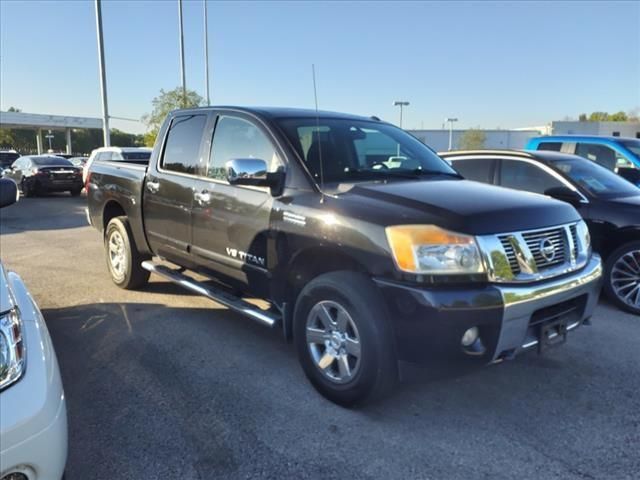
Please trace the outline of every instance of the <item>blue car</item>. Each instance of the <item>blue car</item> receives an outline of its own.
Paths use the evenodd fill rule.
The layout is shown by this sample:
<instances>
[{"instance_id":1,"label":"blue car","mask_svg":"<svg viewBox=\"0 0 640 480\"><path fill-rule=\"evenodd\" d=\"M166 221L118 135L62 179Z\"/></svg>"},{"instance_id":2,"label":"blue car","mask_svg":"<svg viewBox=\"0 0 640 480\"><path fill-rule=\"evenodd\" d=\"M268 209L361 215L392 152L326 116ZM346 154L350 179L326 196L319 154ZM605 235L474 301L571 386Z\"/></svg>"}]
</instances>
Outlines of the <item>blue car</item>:
<instances>
[{"instance_id":1,"label":"blue car","mask_svg":"<svg viewBox=\"0 0 640 480\"><path fill-rule=\"evenodd\" d=\"M547 136L531 138L524 149L529 150L545 150L573 154L589 159L613 171L640 187L640 139L617 137L582 135L563 135L561 136Z\"/></svg>"}]
</instances>

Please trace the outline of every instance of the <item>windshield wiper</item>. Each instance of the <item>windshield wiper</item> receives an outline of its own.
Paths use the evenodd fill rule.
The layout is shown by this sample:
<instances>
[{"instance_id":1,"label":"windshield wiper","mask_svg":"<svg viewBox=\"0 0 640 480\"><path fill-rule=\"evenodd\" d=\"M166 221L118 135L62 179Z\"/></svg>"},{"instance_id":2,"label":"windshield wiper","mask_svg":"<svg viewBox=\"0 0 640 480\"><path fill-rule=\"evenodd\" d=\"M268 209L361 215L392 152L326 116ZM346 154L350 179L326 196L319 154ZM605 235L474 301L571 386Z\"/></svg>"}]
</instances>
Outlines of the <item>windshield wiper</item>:
<instances>
[{"instance_id":1,"label":"windshield wiper","mask_svg":"<svg viewBox=\"0 0 640 480\"><path fill-rule=\"evenodd\" d=\"M442 175L462 179L463 177L457 173L453 172L448 172L436 170L427 170L419 168L411 170L404 169L378 169L361 168L357 169L348 169L346 173L367 174L371 173L382 176L411 179L417 179L425 175Z\"/></svg>"}]
</instances>

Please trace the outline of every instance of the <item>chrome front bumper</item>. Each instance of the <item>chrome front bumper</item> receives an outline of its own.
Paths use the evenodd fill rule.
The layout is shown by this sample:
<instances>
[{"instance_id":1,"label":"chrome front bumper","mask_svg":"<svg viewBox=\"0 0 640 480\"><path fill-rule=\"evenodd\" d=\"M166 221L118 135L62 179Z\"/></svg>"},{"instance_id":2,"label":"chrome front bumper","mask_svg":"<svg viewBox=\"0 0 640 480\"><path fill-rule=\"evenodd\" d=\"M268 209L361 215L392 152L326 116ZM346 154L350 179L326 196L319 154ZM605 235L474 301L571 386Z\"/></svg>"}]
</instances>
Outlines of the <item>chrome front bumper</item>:
<instances>
[{"instance_id":1,"label":"chrome front bumper","mask_svg":"<svg viewBox=\"0 0 640 480\"><path fill-rule=\"evenodd\" d=\"M497 361L514 355L519 351L536 346L539 340L530 333L530 324L533 314L539 310L566 302L581 297L586 296L584 308L580 319L569 324L567 330L575 329L587 319L591 317L597 304L602 284L602 266L600 257L594 254L583 269L579 271L556 280L551 280L533 285L502 285L497 287L502 296L504 304L504 312L502 325L493 361Z\"/></svg>"}]
</instances>

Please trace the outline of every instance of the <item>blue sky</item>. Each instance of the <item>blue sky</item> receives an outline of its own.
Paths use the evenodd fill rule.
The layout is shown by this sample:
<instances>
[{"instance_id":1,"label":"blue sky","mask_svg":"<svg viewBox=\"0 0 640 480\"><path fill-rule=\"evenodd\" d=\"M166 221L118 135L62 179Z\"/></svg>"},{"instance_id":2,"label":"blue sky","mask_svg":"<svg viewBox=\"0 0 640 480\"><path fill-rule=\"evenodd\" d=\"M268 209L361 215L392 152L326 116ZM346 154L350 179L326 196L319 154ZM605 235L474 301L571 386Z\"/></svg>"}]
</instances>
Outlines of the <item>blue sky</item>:
<instances>
[{"instance_id":1,"label":"blue sky","mask_svg":"<svg viewBox=\"0 0 640 480\"><path fill-rule=\"evenodd\" d=\"M625 111L640 107L640 2L586 1L544 2L214 2L208 2L212 101L216 104L267 105L313 107L311 64L316 64L320 108L377 116L396 122L399 115L392 100L409 100L412 105L405 110L404 128L440 128L445 116L459 117L459 127L509 128L536 125L594 110ZM26 112L101 116L94 7L93 1L52 1L0 0L0 109L16 106ZM172 89L180 83L178 43L177 0L104 0L103 13L110 113L115 116L138 118L150 109L151 99L162 89ZM187 86L204 95L202 0L185 0L184 9ZM128 131L142 132L144 125L113 120L112 125Z\"/></svg>"}]
</instances>

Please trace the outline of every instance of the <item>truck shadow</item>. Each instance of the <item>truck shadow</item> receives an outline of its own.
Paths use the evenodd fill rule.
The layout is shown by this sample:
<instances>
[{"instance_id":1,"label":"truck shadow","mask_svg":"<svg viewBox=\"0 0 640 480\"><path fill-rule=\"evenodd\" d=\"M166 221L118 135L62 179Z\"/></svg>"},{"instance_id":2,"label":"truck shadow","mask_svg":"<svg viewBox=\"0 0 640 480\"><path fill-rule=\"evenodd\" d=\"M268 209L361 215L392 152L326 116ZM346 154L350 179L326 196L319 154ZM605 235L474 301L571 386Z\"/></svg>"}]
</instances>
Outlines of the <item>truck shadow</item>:
<instances>
[{"instance_id":1,"label":"truck shadow","mask_svg":"<svg viewBox=\"0 0 640 480\"><path fill-rule=\"evenodd\" d=\"M22 197L16 204L0 209L0 234L6 235L29 231L35 231L54 230L84 227L88 226L85 213L86 197L71 197L66 193L52 193L45 196L26 198Z\"/></svg>"},{"instance_id":2,"label":"truck shadow","mask_svg":"<svg viewBox=\"0 0 640 480\"><path fill-rule=\"evenodd\" d=\"M517 360L463 375L444 377L426 368L414 368L391 397L359 409L345 409L329 403L314 391L299 368L294 347L285 342L278 330L273 331L222 308L174 308L160 304L130 303L104 303L43 310L59 359L68 405L70 442L67 479L108 478L157 478L149 469L158 468L164 478L235 478L247 469L246 446L249 441L253 459L284 455L270 446L290 445L292 457L281 458L285 463L314 446L319 437L327 438L322 450L336 456L365 438L373 451L396 451L391 439L403 437L410 448L403 454L417 461L434 450L460 451L473 445L494 445L518 453L512 442L550 458L559 457L558 448L570 449L576 461L588 462L593 448L572 449L572 440L585 437L589 447L624 448L609 439L606 447L588 433L594 428L615 420L616 410L628 411L633 405L634 382L616 386L616 405L612 409L611 396L597 393L612 389L612 372L589 353L588 331L576 331L571 342L543 357L528 353ZM294 463L292 478L315 468L315 464ZM629 436L634 424L620 423L620 443ZM359 478L354 466L340 462L341 471Z\"/></svg>"}]
</instances>

